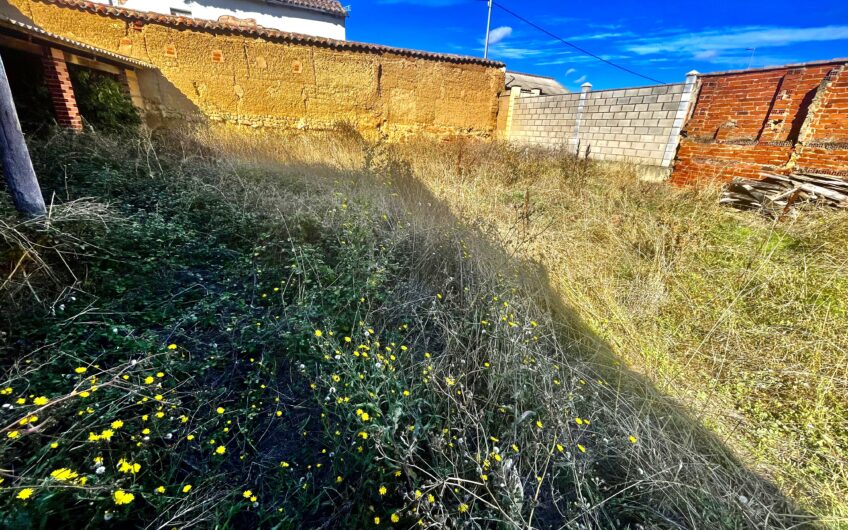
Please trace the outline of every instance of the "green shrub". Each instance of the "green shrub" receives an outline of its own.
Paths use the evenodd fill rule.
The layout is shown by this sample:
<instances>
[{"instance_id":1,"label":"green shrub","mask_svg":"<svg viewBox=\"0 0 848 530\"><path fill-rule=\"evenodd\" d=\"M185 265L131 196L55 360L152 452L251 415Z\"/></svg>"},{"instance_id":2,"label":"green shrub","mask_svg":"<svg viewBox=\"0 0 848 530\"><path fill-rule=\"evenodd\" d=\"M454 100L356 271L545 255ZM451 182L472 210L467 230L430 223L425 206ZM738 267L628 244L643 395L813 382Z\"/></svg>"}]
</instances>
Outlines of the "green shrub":
<instances>
[{"instance_id":1,"label":"green shrub","mask_svg":"<svg viewBox=\"0 0 848 530\"><path fill-rule=\"evenodd\" d=\"M111 75L84 68L70 68L69 70L79 110L86 122L96 129L105 132L131 131L141 125L141 118L128 95L118 79Z\"/></svg>"}]
</instances>

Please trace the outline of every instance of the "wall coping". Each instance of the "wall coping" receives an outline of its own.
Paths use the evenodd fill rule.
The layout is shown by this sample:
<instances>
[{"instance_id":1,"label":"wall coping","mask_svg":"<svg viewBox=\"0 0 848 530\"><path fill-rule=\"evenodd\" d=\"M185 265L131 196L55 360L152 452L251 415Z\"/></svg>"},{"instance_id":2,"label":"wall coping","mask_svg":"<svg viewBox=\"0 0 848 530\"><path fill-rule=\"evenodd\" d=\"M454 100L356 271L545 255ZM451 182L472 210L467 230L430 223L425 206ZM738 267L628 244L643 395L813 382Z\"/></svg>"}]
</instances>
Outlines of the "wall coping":
<instances>
[{"instance_id":1,"label":"wall coping","mask_svg":"<svg viewBox=\"0 0 848 530\"><path fill-rule=\"evenodd\" d=\"M742 74L778 70L817 66L821 66L831 64L848 64L848 58L836 58L828 60L821 60L799 63L795 63L783 65L776 65L750 69L744 69L732 70L704 73L697 73L698 77L710 77Z\"/></svg>"}]
</instances>

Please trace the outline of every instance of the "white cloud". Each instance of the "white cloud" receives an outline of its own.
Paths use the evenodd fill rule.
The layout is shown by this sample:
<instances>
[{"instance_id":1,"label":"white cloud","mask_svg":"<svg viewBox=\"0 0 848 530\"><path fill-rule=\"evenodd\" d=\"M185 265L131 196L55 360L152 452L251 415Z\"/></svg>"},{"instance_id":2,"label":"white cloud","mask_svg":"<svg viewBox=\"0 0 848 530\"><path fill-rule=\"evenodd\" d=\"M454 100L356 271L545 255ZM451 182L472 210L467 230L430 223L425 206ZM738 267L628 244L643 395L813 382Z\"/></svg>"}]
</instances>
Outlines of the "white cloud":
<instances>
[{"instance_id":1,"label":"white cloud","mask_svg":"<svg viewBox=\"0 0 848 530\"><path fill-rule=\"evenodd\" d=\"M626 32L608 32L574 35L566 38L565 40L572 41L579 41L596 40L626 37L632 37L636 34L628 31Z\"/></svg>"},{"instance_id":2,"label":"white cloud","mask_svg":"<svg viewBox=\"0 0 848 530\"><path fill-rule=\"evenodd\" d=\"M709 60L714 58L718 56L718 50L705 50L697 52L692 57L697 60Z\"/></svg>"},{"instance_id":3,"label":"white cloud","mask_svg":"<svg viewBox=\"0 0 848 530\"><path fill-rule=\"evenodd\" d=\"M695 32L681 30L651 37L633 40L625 45L625 49L640 55L667 53L693 55L714 52L716 58L722 50L743 50L747 48L760 48L779 47L808 42L819 42L848 40L848 25L832 25L822 27L800 28L765 26L747 26L711 29Z\"/></svg>"},{"instance_id":4,"label":"white cloud","mask_svg":"<svg viewBox=\"0 0 848 530\"><path fill-rule=\"evenodd\" d=\"M585 82L587 78L587 76L585 75L583 75L578 78L574 80L575 85L576 84L580 84Z\"/></svg>"},{"instance_id":5,"label":"white cloud","mask_svg":"<svg viewBox=\"0 0 848 530\"><path fill-rule=\"evenodd\" d=\"M512 27L506 26L502 26L490 30L489 37L489 41L490 45L498 43L505 39L507 37L511 35L513 30Z\"/></svg>"},{"instance_id":6,"label":"white cloud","mask_svg":"<svg viewBox=\"0 0 848 530\"><path fill-rule=\"evenodd\" d=\"M565 75L567 76L571 75L571 74L576 72L576 69L574 68L570 68L566 70Z\"/></svg>"}]
</instances>

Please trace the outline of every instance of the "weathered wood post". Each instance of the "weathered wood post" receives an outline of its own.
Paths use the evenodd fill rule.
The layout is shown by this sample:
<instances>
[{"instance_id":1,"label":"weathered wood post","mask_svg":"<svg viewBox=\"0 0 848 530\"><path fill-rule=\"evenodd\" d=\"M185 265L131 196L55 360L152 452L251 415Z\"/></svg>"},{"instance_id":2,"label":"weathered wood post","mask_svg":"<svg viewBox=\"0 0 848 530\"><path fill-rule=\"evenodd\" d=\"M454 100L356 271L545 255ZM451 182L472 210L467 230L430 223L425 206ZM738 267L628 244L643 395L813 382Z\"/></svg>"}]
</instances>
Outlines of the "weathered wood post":
<instances>
[{"instance_id":1,"label":"weathered wood post","mask_svg":"<svg viewBox=\"0 0 848 530\"><path fill-rule=\"evenodd\" d=\"M0 154L5 177L13 203L17 210L27 216L33 217L46 214L46 208L39 184L30 158L14 103L5 67L0 57Z\"/></svg>"}]
</instances>

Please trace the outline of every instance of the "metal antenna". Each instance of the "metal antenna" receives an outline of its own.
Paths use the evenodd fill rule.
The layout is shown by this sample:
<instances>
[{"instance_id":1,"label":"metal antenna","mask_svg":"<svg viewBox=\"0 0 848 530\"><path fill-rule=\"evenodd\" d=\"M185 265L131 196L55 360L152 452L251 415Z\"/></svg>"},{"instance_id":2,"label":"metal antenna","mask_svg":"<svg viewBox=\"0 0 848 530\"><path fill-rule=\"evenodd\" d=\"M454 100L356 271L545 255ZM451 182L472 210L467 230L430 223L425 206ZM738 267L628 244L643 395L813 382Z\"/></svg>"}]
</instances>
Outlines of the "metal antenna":
<instances>
[{"instance_id":1,"label":"metal antenna","mask_svg":"<svg viewBox=\"0 0 848 530\"><path fill-rule=\"evenodd\" d=\"M752 65L755 52L756 52L756 47L752 48L746 48L746 51L752 51L749 61L747 69L750 69Z\"/></svg>"},{"instance_id":2,"label":"metal antenna","mask_svg":"<svg viewBox=\"0 0 848 530\"><path fill-rule=\"evenodd\" d=\"M484 52L484 58L488 58L489 39L491 19L493 0L488 0L488 15L487 20L485 41Z\"/></svg>"}]
</instances>

